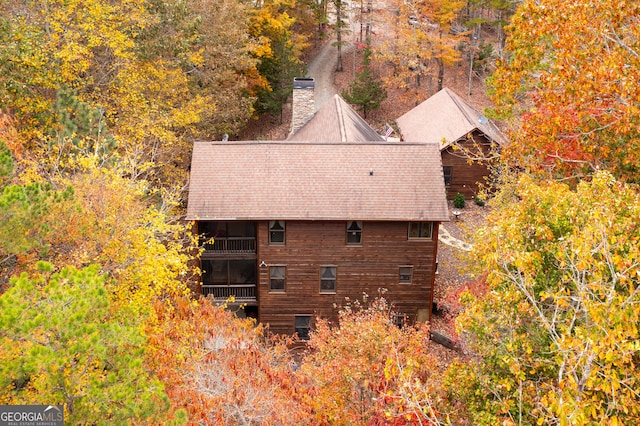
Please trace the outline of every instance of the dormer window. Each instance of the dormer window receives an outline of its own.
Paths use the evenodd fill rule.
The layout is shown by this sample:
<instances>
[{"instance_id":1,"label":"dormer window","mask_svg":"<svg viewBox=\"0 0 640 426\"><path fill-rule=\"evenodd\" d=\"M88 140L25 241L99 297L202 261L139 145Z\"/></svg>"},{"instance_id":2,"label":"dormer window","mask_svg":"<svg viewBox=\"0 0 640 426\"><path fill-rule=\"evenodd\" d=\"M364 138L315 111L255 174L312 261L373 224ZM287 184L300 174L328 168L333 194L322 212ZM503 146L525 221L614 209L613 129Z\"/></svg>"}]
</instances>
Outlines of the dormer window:
<instances>
[{"instance_id":1,"label":"dormer window","mask_svg":"<svg viewBox=\"0 0 640 426\"><path fill-rule=\"evenodd\" d=\"M361 244L362 240L362 222L352 221L348 221L346 231L347 233L346 238L347 244L353 245L357 245Z\"/></svg>"},{"instance_id":2,"label":"dormer window","mask_svg":"<svg viewBox=\"0 0 640 426\"><path fill-rule=\"evenodd\" d=\"M285 244L285 221L275 220L277 221L269 221L269 244Z\"/></svg>"}]
</instances>

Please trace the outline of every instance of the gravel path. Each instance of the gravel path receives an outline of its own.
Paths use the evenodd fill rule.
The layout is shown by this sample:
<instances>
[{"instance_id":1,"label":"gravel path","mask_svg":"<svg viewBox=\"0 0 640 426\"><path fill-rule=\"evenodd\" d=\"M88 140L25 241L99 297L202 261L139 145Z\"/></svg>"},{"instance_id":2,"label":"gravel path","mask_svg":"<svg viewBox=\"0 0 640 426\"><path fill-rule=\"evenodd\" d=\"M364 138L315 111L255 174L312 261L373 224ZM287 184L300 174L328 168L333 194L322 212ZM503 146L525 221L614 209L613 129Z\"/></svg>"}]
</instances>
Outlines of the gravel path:
<instances>
[{"instance_id":1,"label":"gravel path","mask_svg":"<svg viewBox=\"0 0 640 426\"><path fill-rule=\"evenodd\" d=\"M339 91L335 84L335 71L337 66L338 54L337 47L332 45L336 41L334 32L329 32L331 38L325 42L324 46L318 51L316 55L307 66L307 73L306 77L314 78L315 82L315 105L316 111L320 108ZM345 56L353 51L355 47L350 40L354 37L355 29L352 24L352 30L343 34L342 56L344 61ZM353 8L347 5L346 9L350 16L344 19L346 23L354 23L353 13Z\"/></svg>"},{"instance_id":2,"label":"gravel path","mask_svg":"<svg viewBox=\"0 0 640 426\"><path fill-rule=\"evenodd\" d=\"M332 42L327 42L319 51L312 61L308 65L308 69L306 77L314 78L315 82L315 108L317 110L332 97L337 93L333 78L333 74L337 64L337 48L332 46Z\"/></svg>"}]
</instances>

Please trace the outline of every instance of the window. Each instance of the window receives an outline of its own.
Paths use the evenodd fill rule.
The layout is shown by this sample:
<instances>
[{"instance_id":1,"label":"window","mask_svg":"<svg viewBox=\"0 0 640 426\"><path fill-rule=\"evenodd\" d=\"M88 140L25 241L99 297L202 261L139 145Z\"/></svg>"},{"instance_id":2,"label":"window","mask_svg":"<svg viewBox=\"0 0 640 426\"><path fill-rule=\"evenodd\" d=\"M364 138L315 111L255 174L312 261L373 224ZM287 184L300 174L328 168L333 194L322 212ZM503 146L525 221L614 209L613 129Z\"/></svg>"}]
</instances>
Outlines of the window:
<instances>
[{"instance_id":1,"label":"window","mask_svg":"<svg viewBox=\"0 0 640 426\"><path fill-rule=\"evenodd\" d=\"M269 244L285 244L285 221L269 221Z\"/></svg>"},{"instance_id":2,"label":"window","mask_svg":"<svg viewBox=\"0 0 640 426\"><path fill-rule=\"evenodd\" d=\"M285 288L286 266L270 266L269 270L270 274L270 291L275 292L285 292Z\"/></svg>"},{"instance_id":3,"label":"window","mask_svg":"<svg viewBox=\"0 0 640 426\"><path fill-rule=\"evenodd\" d=\"M409 239L428 239L432 238L432 222L409 222Z\"/></svg>"},{"instance_id":4,"label":"window","mask_svg":"<svg viewBox=\"0 0 640 426\"><path fill-rule=\"evenodd\" d=\"M394 324L399 328L403 328L404 326L408 324L409 319L407 315L401 314L392 314L391 319Z\"/></svg>"},{"instance_id":5,"label":"window","mask_svg":"<svg viewBox=\"0 0 640 426\"><path fill-rule=\"evenodd\" d=\"M452 181L452 166L443 166L444 180L445 186L450 186Z\"/></svg>"},{"instance_id":6,"label":"window","mask_svg":"<svg viewBox=\"0 0 640 426\"><path fill-rule=\"evenodd\" d=\"M336 293L336 282L337 266L320 266L320 293Z\"/></svg>"},{"instance_id":7,"label":"window","mask_svg":"<svg viewBox=\"0 0 640 426\"><path fill-rule=\"evenodd\" d=\"M295 332L297 335L299 340L309 340L309 334L311 326L311 316L307 315L295 315Z\"/></svg>"},{"instance_id":8,"label":"window","mask_svg":"<svg viewBox=\"0 0 640 426\"><path fill-rule=\"evenodd\" d=\"M412 282L412 273L413 267L411 266L403 266L399 267L399 282L407 284Z\"/></svg>"},{"instance_id":9,"label":"window","mask_svg":"<svg viewBox=\"0 0 640 426\"><path fill-rule=\"evenodd\" d=\"M347 244L361 244L362 238L362 222L350 221L347 224L347 239L346 237Z\"/></svg>"}]
</instances>

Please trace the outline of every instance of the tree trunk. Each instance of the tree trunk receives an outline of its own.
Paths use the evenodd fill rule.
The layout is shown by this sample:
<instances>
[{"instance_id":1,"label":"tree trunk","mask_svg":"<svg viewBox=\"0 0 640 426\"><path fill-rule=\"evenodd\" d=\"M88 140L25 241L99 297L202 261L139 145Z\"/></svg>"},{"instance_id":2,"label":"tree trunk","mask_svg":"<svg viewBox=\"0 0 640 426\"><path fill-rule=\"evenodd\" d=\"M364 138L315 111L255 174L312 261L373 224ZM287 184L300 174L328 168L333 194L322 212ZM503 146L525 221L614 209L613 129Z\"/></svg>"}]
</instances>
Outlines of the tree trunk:
<instances>
[{"instance_id":1,"label":"tree trunk","mask_svg":"<svg viewBox=\"0 0 640 426\"><path fill-rule=\"evenodd\" d=\"M439 91L443 89L444 69L444 63L442 59L441 58L437 58L438 72L438 78L437 80L438 86L437 90Z\"/></svg>"},{"instance_id":2,"label":"tree trunk","mask_svg":"<svg viewBox=\"0 0 640 426\"><path fill-rule=\"evenodd\" d=\"M431 331L430 334L430 338L431 340L448 348L455 351L459 351L460 349L455 342L454 342L450 339L444 335L436 331Z\"/></svg>"},{"instance_id":3,"label":"tree trunk","mask_svg":"<svg viewBox=\"0 0 640 426\"><path fill-rule=\"evenodd\" d=\"M342 72L343 70L342 60L341 53L342 42L341 31L342 22L341 17L341 10L342 6L341 1L337 1L336 3L337 21L336 19L337 37L337 43L336 43L338 51L338 57L336 69L336 72Z\"/></svg>"}]
</instances>

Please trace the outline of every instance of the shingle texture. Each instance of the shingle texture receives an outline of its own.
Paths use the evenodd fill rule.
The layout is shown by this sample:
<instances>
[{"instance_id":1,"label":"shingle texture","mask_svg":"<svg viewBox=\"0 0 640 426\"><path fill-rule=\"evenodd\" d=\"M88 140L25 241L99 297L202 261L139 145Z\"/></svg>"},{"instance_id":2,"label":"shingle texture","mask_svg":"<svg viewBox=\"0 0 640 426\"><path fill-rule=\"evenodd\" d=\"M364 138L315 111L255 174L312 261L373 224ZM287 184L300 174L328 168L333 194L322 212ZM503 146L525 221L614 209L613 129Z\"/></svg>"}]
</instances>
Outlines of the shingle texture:
<instances>
[{"instance_id":1,"label":"shingle texture","mask_svg":"<svg viewBox=\"0 0 640 426\"><path fill-rule=\"evenodd\" d=\"M269 142L258 141L254 142L195 142L193 151L187 212L187 220L264 220L268 219L307 220L448 221L448 214L439 148L437 144L371 142L351 143Z\"/></svg>"},{"instance_id":2,"label":"shingle texture","mask_svg":"<svg viewBox=\"0 0 640 426\"><path fill-rule=\"evenodd\" d=\"M357 114L346 101L338 95L334 95L332 99L324 104L307 123L286 139L291 141L308 142L351 142L382 141L385 139L367 124L368 123Z\"/></svg>"},{"instance_id":3,"label":"shingle texture","mask_svg":"<svg viewBox=\"0 0 640 426\"><path fill-rule=\"evenodd\" d=\"M477 129L488 137L491 141L501 145L505 144L506 140L497 127L460 97L448 88L444 88L396 120L404 141L419 141L438 142L442 150L458 140L465 137L469 133Z\"/></svg>"}]
</instances>

